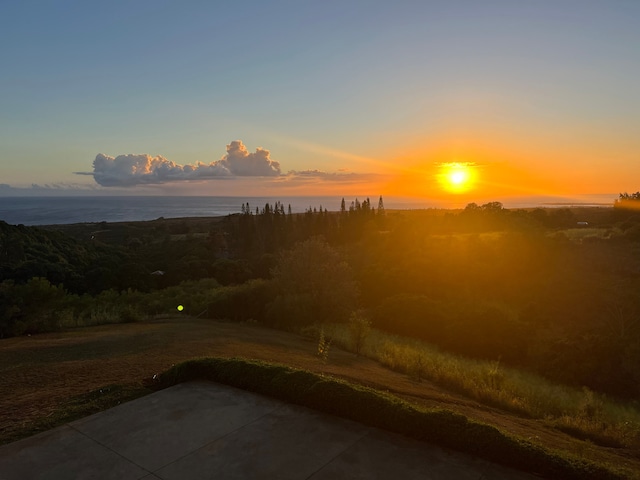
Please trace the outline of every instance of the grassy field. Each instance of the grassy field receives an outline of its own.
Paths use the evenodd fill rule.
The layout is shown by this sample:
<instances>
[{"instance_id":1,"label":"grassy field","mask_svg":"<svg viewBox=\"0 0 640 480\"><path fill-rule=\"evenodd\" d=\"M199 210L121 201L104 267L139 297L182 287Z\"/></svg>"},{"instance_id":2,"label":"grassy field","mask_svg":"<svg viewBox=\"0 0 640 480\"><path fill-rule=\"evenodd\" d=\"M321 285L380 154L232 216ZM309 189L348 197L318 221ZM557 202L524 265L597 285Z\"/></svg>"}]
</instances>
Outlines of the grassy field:
<instances>
[{"instance_id":1,"label":"grassy field","mask_svg":"<svg viewBox=\"0 0 640 480\"><path fill-rule=\"evenodd\" d=\"M418 340L395 336L372 330L367 335L361 353L396 371L403 372L418 381L425 379L485 404L526 416L544 420L547 424L581 439L606 447L628 447L640 451L640 411L637 405L615 401L585 388L576 388L554 383L537 375L502 366L498 361L483 361L464 358L445 352ZM331 336L337 344L352 350L353 335L345 324L334 324L325 326L325 335Z\"/></svg>"},{"instance_id":2,"label":"grassy field","mask_svg":"<svg viewBox=\"0 0 640 480\"><path fill-rule=\"evenodd\" d=\"M568 434L546 418L538 418L490 401L485 402L460 389L443 386L414 371L394 371L377 361L345 351L333 344L325 362L317 356L318 339L273 330L250 324L238 324L177 317L145 322L94 327L65 332L0 340L0 442L5 443L108 407L149 392L154 386L153 377L184 361L197 357L243 357L282 364L313 373L327 375L390 393L419 409L444 408L480 424L494 426L509 436L524 439L532 445L565 453L571 457L640 473L640 452L635 444L606 446Z\"/></svg>"}]
</instances>

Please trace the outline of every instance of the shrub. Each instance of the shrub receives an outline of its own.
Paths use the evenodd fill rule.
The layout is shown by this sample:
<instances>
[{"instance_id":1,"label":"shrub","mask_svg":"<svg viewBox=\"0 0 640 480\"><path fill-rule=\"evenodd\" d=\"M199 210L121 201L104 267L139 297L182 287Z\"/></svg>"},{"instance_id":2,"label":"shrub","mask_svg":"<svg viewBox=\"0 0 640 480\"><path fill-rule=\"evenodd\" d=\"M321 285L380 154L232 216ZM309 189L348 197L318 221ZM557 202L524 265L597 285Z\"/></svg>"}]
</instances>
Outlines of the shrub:
<instances>
[{"instance_id":1,"label":"shrub","mask_svg":"<svg viewBox=\"0 0 640 480\"><path fill-rule=\"evenodd\" d=\"M120 318L121 322L126 323L131 323L140 321L144 318L140 311L135 307L130 305L126 305L121 308L120 314Z\"/></svg>"},{"instance_id":2,"label":"shrub","mask_svg":"<svg viewBox=\"0 0 640 480\"><path fill-rule=\"evenodd\" d=\"M272 282L265 280L257 279L252 280L240 285L228 286L217 289L206 307L208 309L207 316L211 318L220 318L238 321L245 321L249 320L264 321L266 317L266 306L272 297L273 287Z\"/></svg>"}]
</instances>

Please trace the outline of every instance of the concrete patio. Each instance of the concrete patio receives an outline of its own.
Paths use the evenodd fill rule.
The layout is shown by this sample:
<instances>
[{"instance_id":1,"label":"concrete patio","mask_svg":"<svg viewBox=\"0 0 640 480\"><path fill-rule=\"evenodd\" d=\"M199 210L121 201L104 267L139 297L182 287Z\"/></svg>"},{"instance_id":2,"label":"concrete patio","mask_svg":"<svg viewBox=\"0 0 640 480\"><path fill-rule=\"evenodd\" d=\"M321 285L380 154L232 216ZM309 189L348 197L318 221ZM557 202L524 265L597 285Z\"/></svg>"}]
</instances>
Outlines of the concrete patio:
<instances>
[{"instance_id":1,"label":"concrete patio","mask_svg":"<svg viewBox=\"0 0 640 480\"><path fill-rule=\"evenodd\" d=\"M536 477L455 452L449 451L371 427L212 382L191 382L178 385L29 438L0 447L0 480L53 479L159 479L168 480L203 479L353 479L524 480Z\"/></svg>"}]
</instances>

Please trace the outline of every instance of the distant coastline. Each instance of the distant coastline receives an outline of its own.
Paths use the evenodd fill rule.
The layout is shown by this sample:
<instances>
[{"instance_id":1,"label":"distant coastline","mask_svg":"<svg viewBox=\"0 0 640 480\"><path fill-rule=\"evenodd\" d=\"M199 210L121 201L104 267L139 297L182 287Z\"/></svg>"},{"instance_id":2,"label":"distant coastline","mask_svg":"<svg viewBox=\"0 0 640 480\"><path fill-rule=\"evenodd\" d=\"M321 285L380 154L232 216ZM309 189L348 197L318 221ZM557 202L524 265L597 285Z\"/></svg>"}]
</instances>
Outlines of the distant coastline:
<instances>
[{"instance_id":1,"label":"distant coastline","mask_svg":"<svg viewBox=\"0 0 640 480\"><path fill-rule=\"evenodd\" d=\"M249 203L250 209L263 208L265 204L282 203L287 211L290 204L292 213L302 213L310 208L322 208L331 211L339 211L342 197L334 196L267 197L161 196L104 196L0 196L0 220L16 225L42 225L155 220L160 217L172 218L224 216L241 212L243 204ZM501 201L506 208L518 208L603 207L612 206L617 194L595 194L569 198L557 197L524 197L504 199L480 199L452 197L449 201L387 196L383 197L385 208L390 210L441 209L460 209L472 202L480 204L490 201ZM371 195L370 199L373 207L377 209L378 195ZM347 206L357 197L344 195ZM360 196L361 201L368 197Z\"/></svg>"},{"instance_id":2,"label":"distant coastline","mask_svg":"<svg viewBox=\"0 0 640 480\"><path fill-rule=\"evenodd\" d=\"M539 205L546 206L564 206L569 207L573 206L578 207L613 207L613 202L605 202L607 203L601 202L544 202Z\"/></svg>"}]
</instances>

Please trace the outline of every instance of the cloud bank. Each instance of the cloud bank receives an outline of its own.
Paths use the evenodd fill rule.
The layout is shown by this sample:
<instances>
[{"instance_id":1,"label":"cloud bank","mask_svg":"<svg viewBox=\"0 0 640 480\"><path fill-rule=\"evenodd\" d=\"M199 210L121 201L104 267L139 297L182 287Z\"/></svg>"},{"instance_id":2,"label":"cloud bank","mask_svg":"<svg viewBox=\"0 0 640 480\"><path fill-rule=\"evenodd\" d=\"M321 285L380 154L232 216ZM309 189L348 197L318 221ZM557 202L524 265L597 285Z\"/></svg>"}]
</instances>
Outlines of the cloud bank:
<instances>
[{"instance_id":1,"label":"cloud bank","mask_svg":"<svg viewBox=\"0 0 640 480\"><path fill-rule=\"evenodd\" d=\"M199 162L194 165L181 165L160 156L153 157L146 154L129 154L113 157L101 153L97 155L93 162L93 172L73 172L80 175L91 175L99 185L107 187L130 187L140 185L160 184L172 182L230 177L234 176L245 177L273 177L281 175L280 164L270 158L270 151L258 147L254 153L249 153L242 141L236 140L227 145L227 154L219 160L207 164Z\"/></svg>"}]
</instances>

